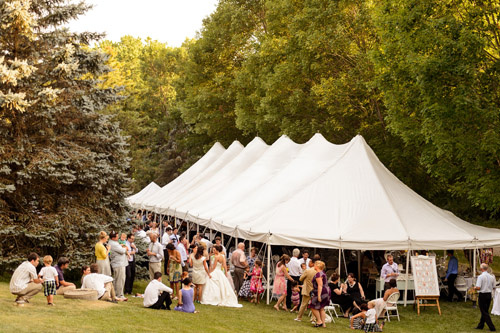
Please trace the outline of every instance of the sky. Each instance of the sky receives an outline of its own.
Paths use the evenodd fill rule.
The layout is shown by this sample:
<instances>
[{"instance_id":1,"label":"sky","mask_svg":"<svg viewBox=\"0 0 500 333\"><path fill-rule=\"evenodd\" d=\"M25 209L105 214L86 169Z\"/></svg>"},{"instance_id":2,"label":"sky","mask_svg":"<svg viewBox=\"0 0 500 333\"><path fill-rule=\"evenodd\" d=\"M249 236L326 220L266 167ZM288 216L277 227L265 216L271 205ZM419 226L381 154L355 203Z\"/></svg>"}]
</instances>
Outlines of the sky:
<instances>
[{"instance_id":1,"label":"sky","mask_svg":"<svg viewBox=\"0 0 500 333\"><path fill-rule=\"evenodd\" d=\"M94 8L87 12L86 16L82 16L77 20L69 23L69 28L76 32L90 31L95 32L105 32L107 40L119 41L122 36L128 35L144 38L149 37L174 47L181 45L186 38L193 38L202 26L202 20L214 11L218 0L85 0L89 4L93 4Z\"/></svg>"}]
</instances>

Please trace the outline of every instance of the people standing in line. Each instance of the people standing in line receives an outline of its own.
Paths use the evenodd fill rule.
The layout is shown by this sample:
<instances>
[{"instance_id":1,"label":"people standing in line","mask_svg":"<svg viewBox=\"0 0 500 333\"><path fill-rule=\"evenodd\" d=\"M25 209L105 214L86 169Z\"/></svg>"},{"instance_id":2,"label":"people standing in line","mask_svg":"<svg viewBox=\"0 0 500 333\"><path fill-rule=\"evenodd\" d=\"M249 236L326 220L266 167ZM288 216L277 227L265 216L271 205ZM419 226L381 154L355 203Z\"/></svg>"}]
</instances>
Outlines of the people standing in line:
<instances>
[{"instance_id":1,"label":"people standing in line","mask_svg":"<svg viewBox=\"0 0 500 333\"><path fill-rule=\"evenodd\" d=\"M316 319L315 327L326 327L325 319L326 315L324 307L330 305L331 293L329 287L328 287L326 274L324 273L325 263L319 260L315 262L314 267L317 272L312 281L313 283L313 289L311 293L311 300L309 306L312 312Z\"/></svg>"},{"instance_id":2,"label":"people standing in line","mask_svg":"<svg viewBox=\"0 0 500 333\"><path fill-rule=\"evenodd\" d=\"M178 305L173 310L183 312L190 313L195 313L194 296L194 292L191 286L192 282L190 278L186 276L182 281L183 288L179 292L179 300Z\"/></svg>"},{"instance_id":3,"label":"people standing in line","mask_svg":"<svg viewBox=\"0 0 500 333\"><path fill-rule=\"evenodd\" d=\"M128 260L128 265L126 268L126 274L125 285L124 290L125 294L132 294L133 285L135 277L136 269L135 256L137 252L137 248L134 242L135 238L134 234L130 233L127 237L126 245L129 253Z\"/></svg>"},{"instance_id":4,"label":"people standing in line","mask_svg":"<svg viewBox=\"0 0 500 333\"><path fill-rule=\"evenodd\" d=\"M53 298L56 293L57 286L59 285L58 274L57 270L52 266L53 258L49 255L43 257L44 267L40 271L38 275L39 279L43 279L44 294L47 298L47 305L54 306Z\"/></svg>"},{"instance_id":5,"label":"people standing in line","mask_svg":"<svg viewBox=\"0 0 500 333\"><path fill-rule=\"evenodd\" d=\"M169 252L168 272L169 276L170 286L174 291L174 295L175 295L174 299L178 299L179 289L179 284L181 280L182 274L181 258L180 253L176 248L173 243L167 244L167 249Z\"/></svg>"},{"instance_id":6,"label":"people standing in line","mask_svg":"<svg viewBox=\"0 0 500 333\"><path fill-rule=\"evenodd\" d=\"M278 295L279 297L277 302L274 307L278 312L280 304L284 303L283 309L286 311L288 310L285 299L287 294L287 281L295 281L289 274L286 265L290 262L290 257L284 253L281 257L276 266L276 271L273 288L273 294Z\"/></svg>"},{"instance_id":7,"label":"people standing in line","mask_svg":"<svg viewBox=\"0 0 500 333\"><path fill-rule=\"evenodd\" d=\"M82 289L86 288L96 290L98 294L98 300L111 302L115 303L117 300L113 283L113 278L107 275L99 273L99 267L96 263L90 264L90 274L84 276L82 283ZM119 299L123 301L125 299Z\"/></svg>"},{"instance_id":8,"label":"people standing in line","mask_svg":"<svg viewBox=\"0 0 500 333\"><path fill-rule=\"evenodd\" d=\"M234 283L236 294L238 295L242 285L243 286L245 269L248 265L245 253L245 247L244 243L239 243L237 249L232 253L231 258L231 262L234 267Z\"/></svg>"},{"instance_id":9,"label":"people standing in line","mask_svg":"<svg viewBox=\"0 0 500 333\"><path fill-rule=\"evenodd\" d=\"M302 297L301 303L297 317L295 320L297 321L301 321L305 311L309 303L311 297L310 295L313 288L313 284L312 281L317 272L314 268L314 263L313 259L308 261L309 266L302 274L299 281L303 282L301 293Z\"/></svg>"},{"instance_id":10,"label":"people standing in line","mask_svg":"<svg viewBox=\"0 0 500 333\"><path fill-rule=\"evenodd\" d=\"M194 248L192 253L189 258L189 263L192 268L192 281L195 285L194 294L194 301L200 303L202 300L203 289L206 283L207 277L211 278L207 264L206 257L203 256L204 248L202 245L198 245L198 246Z\"/></svg>"},{"instance_id":11,"label":"people standing in line","mask_svg":"<svg viewBox=\"0 0 500 333\"><path fill-rule=\"evenodd\" d=\"M478 304L481 314L481 318L479 323L476 329L483 329L486 322L491 332L492 331L497 331L490 317L489 310L492 298L492 293L496 283L494 276L488 273L488 264L483 263L480 265L481 273L477 279L477 282L475 288L479 293L478 298Z\"/></svg>"},{"instance_id":12,"label":"people standing in line","mask_svg":"<svg viewBox=\"0 0 500 333\"><path fill-rule=\"evenodd\" d=\"M64 257L60 257L57 264L55 268L58 274L59 285L57 288L57 295L63 295L68 291L70 291L76 289L76 285L73 283L65 281L64 276L64 270L68 269L69 265L70 262L68 258Z\"/></svg>"},{"instance_id":13,"label":"people standing in line","mask_svg":"<svg viewBox=\"0 0 500 333\"><path fill-rule=\"evenodd\" d=\"M29 300L43 289L42 280L38 278L36 268L39 263L39 256L35 253L30 253L27 258L27 260L22 263L17 267L12 276L10 282L10 292L17 297L15 301L18 305L24 305L25 303L29 303Z\"/></svg>"},{"instance_id":14,"label":"people standing in line","mask_svg":"<svg viewBox=\"0 0 500 333\"><path fill-rule=\"evenodd\" d=\"M164 274L167 275L168 267L169 256L168 251L166 247L169 242L170 244L170 237L172 233L172 228L168 223L168 221L164 220L166 221L163 221L164 228L164 232L161 241L163 247L164 261Z\"/></svg>"},{"instance_id":15,"label":"people standing in line","mask_svg":"<svg viewBox=\"0 0 500 333\"><path fill-rule=\"evenodd\" d=\"M107 242L109 237L105 231L101 231L99 234L99 241L96 243L95 248L96 263L98 264L101 273L106 275L111 276L111 268L109 258L110 245L105 246L104 244Z\"/></svg>"},{"instance_id":16,"label":"people standing in line","mask_svg":"<svg viewBox=\"0 0 500 333\"><path fill-rule=\"evenodd\" d=\"M447 250L447 255L449 258L448 266L446 274L444 281L448 283L448 301L452 303L454 295L457 295L459 302L463 297L462 295L455 286L455 281L457 277L458 273L458 261L454 254L454 250Z\"/></svg>"},{"instance_id":17,"label":"people standing in line","mask_svg":"<svg viewBox=\"0 0 500 333\"><path fill-rule=\"evenodd\" d=\"M154 277L148 285L145 290L143 303L144 307L154 309L161 309L170 310L170 306L172 303L171 297L172 289L162 283L162 272L155 272Z\"/></svg>"},{"instance_id":18,"label":"people standing in line","mask_svg":"<svg viewBox=\"0 0 500 333\"><path fill-rule=\"evenodd\" d=\"M147 251L147 255L149 259L149 275L151 280L155 279L154 278L154 273L161 272L161 264L163 257L163 249L161 244L157 240L158 237L156 233L149 233L149 237L151 241L148 247Z\"/></svg>"},{"instance_id":19,"label":"people standing in line","mask_svg":"<svg viewBox=\"0 0 500 333\"><path fill-rule=\"evenodd\" d=\"M301 270L300 266L300 262L298 258L300 254L300 250L298 248L294 248L292 252L292 256L288 264L287 263L288 272L292 279L298 282L300 282ZM287 289L286 304L287 308L292 308L292 299L291 301L292 293L292 283L288 283L287 285Z\"/></svg>"},{"instance_id":20,"label":"people standing in line","mask_svg":"<svg viewBox=\"0 0 500 333\"><path fill-rule=\"evenodd\" d=\"M124 289L126 274L126 268L128 264L128 253L126 245L123 246L118 243L118 235L116 232L112 231L109 236L110 238L109 243L110 247L110 257L111 267L113 268L114 276L114 288L116 293L116 297L121 300L127 300L124 296Z\"/></svg>"},{"instance_id":21,"label":"people standing in line","mask_svg":"<svg viewBox=\"0 0 500 333\"><path fill-rule=\"evenodd\" d=\"M389 282L393 278L397 280L397 278L399 275L398 264L394 262L393 257L391 254L387 255L387 263L383 265L382 269L381 270L381 278L384 279L384 293L387 289L391 289Z\"/></svg>"}]
</instances>

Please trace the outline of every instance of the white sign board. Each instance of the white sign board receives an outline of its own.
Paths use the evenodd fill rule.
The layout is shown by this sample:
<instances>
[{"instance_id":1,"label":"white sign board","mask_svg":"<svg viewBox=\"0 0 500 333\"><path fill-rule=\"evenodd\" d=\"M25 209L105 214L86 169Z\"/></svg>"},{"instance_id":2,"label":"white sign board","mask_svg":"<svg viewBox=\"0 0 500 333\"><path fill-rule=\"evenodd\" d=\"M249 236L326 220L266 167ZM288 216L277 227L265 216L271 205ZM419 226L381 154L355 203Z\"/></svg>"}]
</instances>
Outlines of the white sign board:
<instances>
[{"instance_id":1,"label":"white sign board","mask_svg":"<svg viewBox=\"0 0 500 333\"><path fill-rule=\"evenodd\" d=\"M411 259L412 270L414 279L415 289L415 296L439 296L440 294L437 270L436 266L435 257L421 256L412 256Z\"/></svg>"}]
</instances>

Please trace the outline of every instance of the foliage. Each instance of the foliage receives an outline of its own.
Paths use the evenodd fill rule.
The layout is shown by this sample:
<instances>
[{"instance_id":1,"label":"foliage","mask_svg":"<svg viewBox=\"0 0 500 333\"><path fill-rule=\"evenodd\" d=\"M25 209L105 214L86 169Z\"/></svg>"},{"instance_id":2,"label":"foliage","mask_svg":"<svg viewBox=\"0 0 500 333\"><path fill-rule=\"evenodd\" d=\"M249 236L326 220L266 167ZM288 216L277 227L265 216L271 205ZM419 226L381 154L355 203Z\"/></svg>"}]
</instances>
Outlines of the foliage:
<instances>
[{"instance_id":1,"label":"foliage","mask_svg":"<svg viewBox=\"0 0 500 333\"><path fill-rule=\"evenodd\" d=\"M120 217L123 211L123 187L127 182L126 171L128 167L127 148L116 124L107 116L100 113L103 108L119 100L118 90L111 88L99 88L97 78L111 70L105 63L108 57L101 52L89 50L85 45L101 36L91 33L75 34L60 26L90 9L85 3L69 4L63 0L6 0L0 2L0 249L0 269L12 269L32 251L57 257L65 255L77 266L91 261L97 233L102 229L123 227Z\"/></svg>"},{"instance_id":2,"label":"foliage","mask_svg":"<svg viewBox=\"0 0 500 333\"><path fill-rule=\"evenodd\" d=\"M420 164L454 196L465 198L473 205L484 211L494 214L500 211L500 123L500 35L499 24L500 4L492 1L456 1L406 0L402 1L381 1L375 14L380 45L374 57L378 73L377 82L383 93L387 111L387 121L391 131L403 139L407 147L418 154Z\"/></svg>"}]
</instances>

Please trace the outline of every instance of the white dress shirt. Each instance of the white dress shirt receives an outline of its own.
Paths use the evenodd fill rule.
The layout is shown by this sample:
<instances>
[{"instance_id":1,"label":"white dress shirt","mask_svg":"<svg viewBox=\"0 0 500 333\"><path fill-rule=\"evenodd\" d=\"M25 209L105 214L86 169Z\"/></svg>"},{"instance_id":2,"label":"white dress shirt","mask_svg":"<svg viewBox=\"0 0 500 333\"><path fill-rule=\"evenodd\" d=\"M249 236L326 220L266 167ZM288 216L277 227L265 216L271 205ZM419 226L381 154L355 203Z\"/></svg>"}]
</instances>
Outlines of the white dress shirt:
<instances>
[{"instance_id":1,"label":"white dress shirt","mask_svg":"<svg viewBox=\"0 0 500 333\"><path fill-rule=\"evenodd\" d=\"M496 283L495 278L487 272L485 270L477 279L476 287L477 287L481 288L477 291L480 293L492 293Z\"/></svg>"},{"instance_id":2,"label":"white dress shirt","mask_svg":"<svg viewBox=\"0 0 500 333\"><path fill-rule=\"evenodd\" d=\"M106 290L105 289L104 285L109 282L113 282L113 278L109 276L103 274L95 273L91 273L84 277L81 288L84 289L84 288L91 289L98 291L98 298L101 298L104 294Z\"/></svg>"},{"instance_id":3,"label":"white dress shirt","mask_svg":"<svg viewBox=\"0 0 500 333\"><path fill-rule=\"evenodd\" d=\"M299 259L296 257L292 257L287 265L289 271L288 272L290 276L299 276L300 278L301 272Z\"/></svg>"},{"instance_id":4,"label":"white dress shirt","mask_svg":"<svg viewBox=\"0 0 500 333\"><path fill-rule=\"evenodd\" d=\"M304 260L304 258L300 258L302 259L299 259L299 265L302 265L304 262L306 265L306 271L309 267L309 263L311 259L309 258L306 259L308 260ZM305 270L300 269L301 275Z\"/></svg>"},{"instance_id":5,"label":"white dress shirt","mask_svg":"<svg viewBox=\"0 0 500 333\"><path fill-rule=\"evenodd\" d=\"M19 292L25 289L32 280L37 278L37 274L36 269L29 261L25 261L15 270L11 278L10 285L10 291L13 293Z\"/></svg>"},{"instance_id":6,"label":"white dress shirt","mask_svg":"<svg viewBox=\"0 0 500 333\"><path fill-rule=\"evenodd\" d=\"M174 291L172 289L166 286L166 285L159 281L154 279L148 285L145 290L144 295L144 299L143 303L144 307L149 307L153 305L158 301L159 296L163 290L164 291L171 293Z\"/></svg>"},{"instance_id":7,"label":"white dress shirt","mask_svg":"<svg viewBox=\"0 0 500 333\"><path fill-rule=\"evenodd\" d=\"M184 268L186 260L188 259L185 247L183 247L185 246L181 243L180 242L176 248L180 253L181 259L181 264Z\"/></svg>"}]
</instances>

